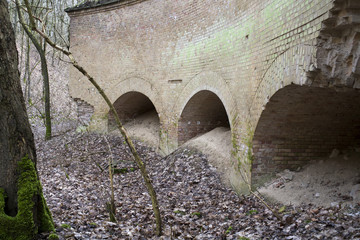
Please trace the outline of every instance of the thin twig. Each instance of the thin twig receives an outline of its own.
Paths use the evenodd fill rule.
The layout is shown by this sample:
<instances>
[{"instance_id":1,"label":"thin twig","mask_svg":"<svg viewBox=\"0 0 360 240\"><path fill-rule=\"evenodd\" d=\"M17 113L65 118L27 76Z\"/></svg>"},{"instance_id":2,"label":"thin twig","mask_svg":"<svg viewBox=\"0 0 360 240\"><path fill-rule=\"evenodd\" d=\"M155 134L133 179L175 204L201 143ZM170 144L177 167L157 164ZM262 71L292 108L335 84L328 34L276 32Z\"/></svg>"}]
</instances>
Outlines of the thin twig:
<instances>
[{"instance_id":1,"label":"thin twig","mask_svg":"<svg viewBox=\"0 0 360 240\"><path fill-rule=\"evenodd\" d=\"M104 134L104 138L108 146L110 155L109 160L109 173L111 190L111 194L110 209L109 213L110 215L110 221L113 222L117 222L116 219L115 215L116 213L114 196L114 192L113 177L113 171L112 166L114 158L112 153L110 144L106 136Z\"/></svg>"},{"instance_id":2,"label":"thin twig","mask_svg":"<svg viewBox=\"0 0 360 240\"><path fill-rule=\"evenodd\" d=\"M246 175L245 177L240 169L239 171L240 175L243 179L243 180L248 187L250 193L262 202L266 208L268 208L274 215L278 220L281 220L281 218L279 214L272 208L270 206L268 203L253 191L252 190L250 182L248 179L249 179Z\"/></svg>"}]
</instances>

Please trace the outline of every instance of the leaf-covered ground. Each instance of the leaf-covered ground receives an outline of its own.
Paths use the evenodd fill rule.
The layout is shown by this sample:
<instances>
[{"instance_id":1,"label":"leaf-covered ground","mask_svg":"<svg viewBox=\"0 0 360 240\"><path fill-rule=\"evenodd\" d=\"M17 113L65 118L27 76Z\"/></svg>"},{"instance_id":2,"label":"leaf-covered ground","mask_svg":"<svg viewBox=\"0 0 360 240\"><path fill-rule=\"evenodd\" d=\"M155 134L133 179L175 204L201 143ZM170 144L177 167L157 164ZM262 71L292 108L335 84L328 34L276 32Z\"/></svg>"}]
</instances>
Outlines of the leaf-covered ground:
<instances>
[{"instance_id":1,"label":"leaf-covered ground","mask_svg":"<svg viewBox=\"0 0 360 240\"><path fill-rule=\"evenodd\" d=\"M257 239L360 239L360 212L358 208L344 209L339 206L324 208L309 205L298 207L286 206L279 219L258 200L252 196L239 196L222 185L215 169L209 165L205 155L185 149L179 150L167 157L163 158L140 142L136 142L137 149L146 163L158 195L163 222L163 236L159 237L154 236L155 221L153 216L150 198L145 188L140 174L132 160L130 153L120 137L89 134L68 133L46 142L39 140L37 144L38 156L38 168L46 199L52 213L60 239ZM110 190L108 164L112 158L122 173L114 175L116 213L117 223L111 223L105 206L110 199ZM277 209L282 206L272 206Z\"/></svg>"}]
</instances>

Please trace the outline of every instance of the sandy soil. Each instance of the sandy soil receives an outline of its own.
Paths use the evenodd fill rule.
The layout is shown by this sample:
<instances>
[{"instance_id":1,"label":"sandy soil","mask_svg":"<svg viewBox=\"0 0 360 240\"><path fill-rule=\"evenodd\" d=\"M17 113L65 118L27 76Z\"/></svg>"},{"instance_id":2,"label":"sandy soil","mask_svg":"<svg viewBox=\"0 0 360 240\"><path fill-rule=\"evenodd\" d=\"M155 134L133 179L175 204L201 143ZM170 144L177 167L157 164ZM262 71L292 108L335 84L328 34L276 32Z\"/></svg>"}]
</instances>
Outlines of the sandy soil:
<instances>
[{"instance_id":1,"label":"sandy soil","mask_svg":"<svg viewBox=\"0 0 360 240\"><path fill-rule=\"evenodd\" d=\"M240 181L241 177L234 167L232 159L232 151L231 132L230 128L218 127L209 132L202 135L196 137L185 143L184 146L188 148L194 148L200 151L207 156L210 165L216 168L220 176L221 180L225 185L234 189L240 189Z\"/></svg>"},{"instance_id":2,"label":"sandy soil","mask_svg":"<svg viewBox=\"0 0 360 240\"><path fill-rule=\"evenodd\" d=\"M135 119L125 124L124 125L130 136L131 137L140 141L144 142L150 146L156 148L158 148L159 144L159 129L160 125L158 116L156 111L154 110L155 111L150 111L144 114L139 116ZM115 130L111 133L113 134L120 135L119 130Z\"/></svg>"},{"instance_id":3,"label":"sandy soil","mask_svg":"<svg viewBox=\"0 0 360 240\"><path fill-rule=\"evenodd\" d=\"M264 195L283 204L291 204L296 205L312 203L317 206L328 206L341 204L344 205L355 205L360 203L360 152L349 152L349 153L337 155L318 161L314 161L306 166L298 172L285 171L277 175L278 178L269 183L264 187L258 190Z\"/></svg>"}]
</instances>

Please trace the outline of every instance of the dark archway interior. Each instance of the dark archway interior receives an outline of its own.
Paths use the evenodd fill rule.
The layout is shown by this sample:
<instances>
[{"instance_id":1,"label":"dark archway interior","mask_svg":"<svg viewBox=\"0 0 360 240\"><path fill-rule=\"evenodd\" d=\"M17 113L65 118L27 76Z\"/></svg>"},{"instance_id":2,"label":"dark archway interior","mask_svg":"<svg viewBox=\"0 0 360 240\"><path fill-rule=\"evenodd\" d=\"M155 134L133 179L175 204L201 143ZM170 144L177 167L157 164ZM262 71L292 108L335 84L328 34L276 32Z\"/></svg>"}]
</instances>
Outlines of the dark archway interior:
<instances>
[{"instance_id":1,"label":"dark archway interior","mask_svg":"<svg viewBox=\"0 0 360 240\"><path fill-rule=\"evenodd\" d=\"M184 109L179 120L178 131L178 139L179 145L183 144L190 139L198 135L208 132L217 127L221 126L230 128L228 117L224 106L220 99L218 98L216 94L206 90L197 93L189 100Z\"/></svg>"},{"instance_id":2,"label":"dark archway interior","mask_svg":"<svg viewBox=\"0 0 360 240\"><path fill-rule=\"evenodd\" d=\"M257 125L253 140L253 148L254 160L252 168L252 180L254 184L263 176L269 174L285 169L295 169L305 164L310 160L314 160L329 156L333 149L337 149L341 151L360 146L360 91L350 88L326 88L289 85L275 93L271 98L261 116Z\"/></svg>"},{"instance_id":3,"label":"dark archway interior","mask_svg":"<svg viewBox=\"0 0 360 240\"><path fill-rule=\"evenodd\" d=\"M155 107L149 98L144 95L143 93L135 92L129 92L124 94L120 97L114 102L114 106L119 116L122 123L124 124L135 119L136 118L144 114L152 111L156 111ZM109 111L109 116L108 125L110 131L115 129L116 125L113 114Z\"/></svg>"}]
</instances>

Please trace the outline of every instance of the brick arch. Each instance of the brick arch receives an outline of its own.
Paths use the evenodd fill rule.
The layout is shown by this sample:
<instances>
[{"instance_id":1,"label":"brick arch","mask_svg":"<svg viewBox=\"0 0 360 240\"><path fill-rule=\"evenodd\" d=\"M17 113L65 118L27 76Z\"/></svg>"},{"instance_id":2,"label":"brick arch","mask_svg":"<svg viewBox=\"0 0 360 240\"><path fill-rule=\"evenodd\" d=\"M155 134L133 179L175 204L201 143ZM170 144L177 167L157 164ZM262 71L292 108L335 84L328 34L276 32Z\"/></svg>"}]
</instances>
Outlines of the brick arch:
<instances>
[{"instance_id":1,"label":"brick arch","mask_svg":"<svg viewBox=\"0 0 360 240\"><path fill-rule=\"evenodd\" d=\"M273 141L272 136L263 137L259 137L258 131L259 129L259 123L268 103L276 93L292 85L296 85L300 86L305 85L309 85L311 84L305 72L312 68L315 61L316 48L310 44L309 45L299 44L280 53L278 55L268 66L264 71L261 79L254 87L255 95L249 100L249 115L247 120L250 124L250 130L253 134L252 147L252 151L254 158L250 165L251 173L251 183L257 185L262 185L267 176L273 174L279 170L282 166L274 164L276 157L271 155L272 152L276 152L277 150L271 146L276 143L276 140ZM269 122L269 126L273 123Z\"/></svg>"},{"instance_id":2,"label":"brick arch","mask_svg":"<svg viewBox=\"0 0 360 240\"><path fill-rule=\"evenodd\" d=\"M178 122L178 142L180 145L184 143L192 138L210 131L217 127L230 127L229 119L224 106L222 102L216 94L208 90L202 90L193 95L189 101L187 102L181 115Z\"/></svg>"},{"instance_id":3,"label":"brick arch","mask_svg":"<svg viewBox=\"0 0 360 240\"><path fill-rule=\"evenodd\" d=\"M124 124L131 121L136 119L139 117L143 119L146 118L157 119L156 122L159 123L159 116L153 103L147 96L139 92L135 91L130 91L120 96L113 104L113 105L117 112L121 122ZM108 131L111 131L117 128L113 113L109 110L108 121Z\"/></svg>"},{"instance_id":4,"label":"brick arch","mask_svg":"<svg viewBox=\"0 0 360 240\"><path fill-rule=\"evenodd\" d=\"M110 95L109 96L111 102L113 103L121 96L129 92L138 92L146 96L153 104L156 110L160 117L163 110L162 103L162 99L160 93L157 88L153 83L154 81L149 80L141 77L129 77L117 83L113 88L117 90L111 91Z\"/></svg>"},{"instance_id":5,"label":"brick arch","mask_svg":"<svg viewBox=\"0 0 360 240\"><path fill-rule=\"evenodd\" d=\"M175 103L173 112L174 112L178 120L186 105L193 96L198 92L206 90L214 93L221 101L226 111L229 121L231 129L233 126L233 120L236 116L236 112L237 108L231 92L229 89L227 84L223 78L218 74L214 72L202 72L189 81L180 94Z\"/></svg>"},{"instance_id":6,"label":"brick arch","mask_svg":"<svg viewBox=\"0 0 360 240\"><path fill-rule=\"evenodd\" d=\"M353 146L360 146L360 109L356 104L360 99L360 91L350 88L334 88L313 86L313 79L309 77L309 73L316 68L314 56L316 52L315 48L311 46L299 45L283 53L272 64L266 71L262 80L258 85L250 106L251 122L254 131L252 147L253 156L251 178L252 184L261 185L271 175L284 169L289 169L293 170L307 163L308 161L328 156L334 148L343 149ZM302 53L311 57L306 58L296 53ZM293 56L294 60L289 61Z\"/></svg>"},{"instance_id":7,"label":"brick arch","mask_svg":"<svg viewBox=\"0 0 360 240\"><path fill-rule=\"evenodd\" d=\"M360 147L360 108L358 104L360 101L360 91L352 88L338 88L318 87L292 84L278 90L270 99L260 117L254 133L253 144L253 149L254 159L252 167L252 182L262 184L261 180L264 176L273 174L279 171L286 169L294 170L301 166L306 164L309 160L314 160L329 156L332 150L336 148L341 151Z\"/></svg>"},{"instance_id":8,"label":"brick arch","mask_svg":"<svg viewBox=\"0 0 360 240\"><path fill-rule=\"evenodd\" d=\"M304 85L310 85L311 81L307 76L308 71L314 68L316 50L315 46L300 44L285 51L279 54L264 72L263 76L255 87L255 94L250 101L250 119L251 125L255 127L266 104L273 95L280 89L291 84Z\"/></svg>"}]
</instances>

